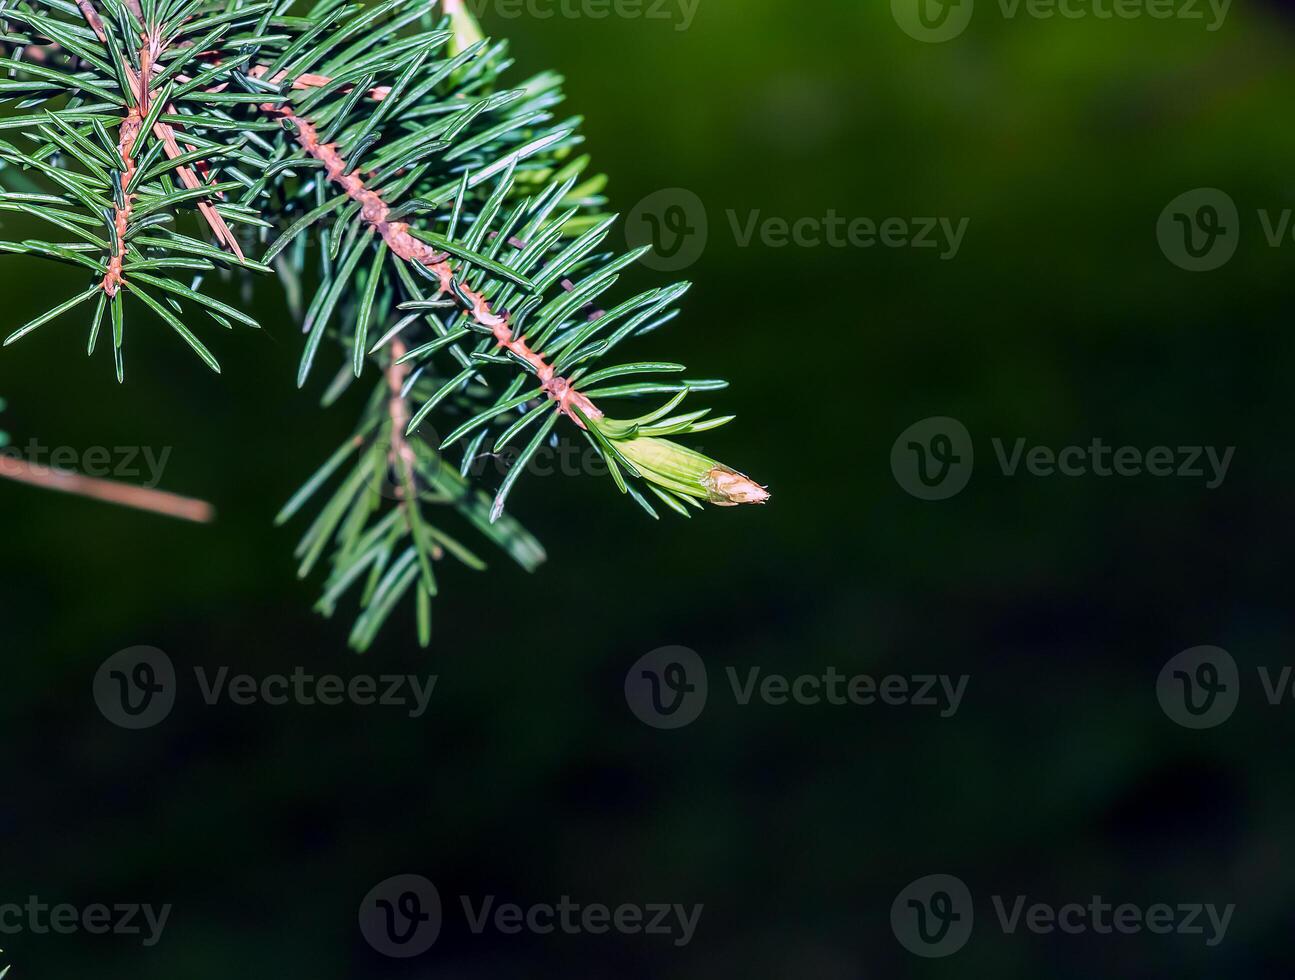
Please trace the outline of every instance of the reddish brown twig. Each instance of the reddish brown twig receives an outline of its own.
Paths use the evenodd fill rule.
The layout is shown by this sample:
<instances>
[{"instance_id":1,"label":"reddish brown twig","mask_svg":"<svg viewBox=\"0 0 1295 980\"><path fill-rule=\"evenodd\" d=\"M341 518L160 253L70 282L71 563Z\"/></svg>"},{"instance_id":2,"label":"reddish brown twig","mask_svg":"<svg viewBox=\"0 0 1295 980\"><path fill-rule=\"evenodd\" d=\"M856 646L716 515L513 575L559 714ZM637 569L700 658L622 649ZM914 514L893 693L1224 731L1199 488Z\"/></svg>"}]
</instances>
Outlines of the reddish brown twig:
<instances>
[{"instance_id":1,"label":"reddish brown twig","mask_svg":"<svg viewBox=\"0 0 1295 980\"><path fill-rule=\"evenodd\" d=\"M411 417L408 405L403 393L404 384L410 370L408 365L399 363L408 351L404 341L397 337L392 340L390 347L390 363L386 373L389 394L388 413L392 423L391 442L391 461L393 465L399 465L411 478L415 461L414 452L406 440L405 433Z\"/></svg>"},{"instance_id":2,"label":"reddish brown twig","mask_svg":"<svg viewBox=\"0 0 1295 980\"><path fill-rule=\"evenodd\" d=\"M513 334L507 313L495 315L485 297L459 282L455 288L455 272L445 256L410 234L408 223L390 220L390 210L379 193L366 185L358 170L347 173L345 162L334 144L321 143L316 128L307 120L280 106L263 104L262 111L287 120L295 127L297 141L307 153L324 164L327 176L361 206L361 218L381 236L393 253L403 259L425 265L439 279L440 293L459 296L468 306L466 313L478 323L490 329L499 347L511 352L534 368L546 394L556 402L562 411L583 427L575 409L592 419L602 417L603 413L583 394L575 390L567 379L558 375L552 367L520 337Z\"/></svg>"},{"instance_id":3,"label":"reddish brown twig","mask_svg":"<svg viewBox=\"0 0 1295 980\"><path fill-rule=\"evenodd\" d=\"M153 93L149 84L162 49L160 33L154 29L141 38L141 71L137 74L128 61L123 61L123 71L127 81L136 97L136 107L131 109L123 126L123 130L132 117L137 117L136 131L130 143L132 149L138 137L138 125L147 111L140 113L139 108L151 104ZM236 237L212 204L207 201L199 201L197 206L218 240L229 246L240 261L245 259ZM163 143L167 158L174 159L182 154L173 128L168 124L158 121L151 130ZM102 19L91 0L75 0L87 22L100 41L106 42L107 34ZM203 184L189 166L181 166L175 169L186 188L195 189ZM136 0L130 0L131 11L142 20L142 13ZM112 281L113 289L108 295L113 295L121 279L119 265L117 275ZM165 108L172 114L176 114L175 105L169 104ZM109 289L109 279L105 278L105 292ZM124 238L119 243L124 253ZM123 155L123 165L128 159Z\"/></svg>"},{"instance_id":4,"label":"reddish brown twig","mask_svg":"<svg viewBox=\"0 0 1295 980\"><path fill-rule=\"evenodd\" d=\"M121 180L122 186L122 202L115 210L114 226L117 240L115 249L102 283L103 290L110 297L115 297L123 281L123 265L127 249L126 240L129 223L133 210L134 195L127 189L136 173L136 163L133 153L143 122L139 105L131 108L121 125L118 146L119 154L123 167Z\"/></svg>"},{"instance_id":5,"label":"reddish brown twig","mask_svg":"<svg viewBox=\"0 0 1295 980\"><path fill-rule=\"evenodd\" d=\"M0 454L0 478L55 491L77 495L139 510L199 523L210 523L215 515L212 505L204 501L137 486L89 477L69 471L50 468Z\"/></svg>"},{"instance_id":6,"label":"reddish brown twig","mask_svg":"<svg viewBox=\"0 0 1295 980\"><path fill-rule=\"evenodd\" d=\"M86 21L101 41L106 41L107 35L102 19L93 4L90 0L76 0L77 5Z\"/></svg>"},{"instance_id":7,"label":"reddish brown twig","mask_svg":"<svg viewBox=\"0 0 1295 980\"><path fill-rule=\"evenodd\" d=\"M291 85L294 90L308 90L330 84L333 79L329 76L307 73L295 77ZM376 101L381 102L387 98L391 90L391 86L378 86L369 90L367 96ZM267 67L258 65L247 71L250 77L260 79L264 77L267 71ZM270 83L278 85L287 77L288 73L285 69L269 79ZM339 93L345 94L353 91L354 85L345 85L338 89ZM228 86L223 85L212 89L213 92L222 90Z\"/></svg>"}]
</instances>

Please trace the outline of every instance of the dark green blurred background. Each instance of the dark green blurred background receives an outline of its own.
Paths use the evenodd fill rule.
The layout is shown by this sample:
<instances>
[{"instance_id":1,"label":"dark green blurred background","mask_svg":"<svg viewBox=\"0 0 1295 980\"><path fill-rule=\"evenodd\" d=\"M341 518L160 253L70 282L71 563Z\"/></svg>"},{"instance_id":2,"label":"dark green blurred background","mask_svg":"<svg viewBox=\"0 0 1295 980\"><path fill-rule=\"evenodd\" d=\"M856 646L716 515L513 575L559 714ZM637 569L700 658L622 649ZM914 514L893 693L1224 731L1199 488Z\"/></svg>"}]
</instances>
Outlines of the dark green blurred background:
<instances>
[{"instance_id":1,"label":"dark green blurred background","mask_svg":"<svg viewBox=\"0 0 1295 980\"><path fill-rule=\"evenodd\" d=\"M702 0L688 31L674 21L483 15L487 31L513 37L520 73L558 68L620 212L661 188L688 188L706 204L711 228L682 317L636 348L733 381L713 402L740 421L705 438L706 450L771 485L771 505L653 523L599 478L523 480L511 506L549 547L550 563L531 578L497 560L488 575L450 572L435 610L435 648L420 653L406 609L364 659L345 650L346 625L312 615L318 582L296 582L292 532L270 527L277 508L349 429L352 416L293 388L300 339L271 283L256 287L263 331L207 335L226 372L210 376L161 325L130 336L125 387L114 384L108 350L87 362L81 323L63 320L0 355L4 426L20 444L174 447L163 486L215 501L220 523L199 528L3 483L3 780L0 784L0 901L173 903L164 939L150 950L128 937L3 936L12 978L421 977L1290 977L1295 887L1291 712L1265 703L1253 669L1295 664L1289 583L1295 242L1270 248L1256 214L1295 207L1295 26L1278 6L1238 2L1213 33L1201 21L1008 18L984 0L963 37L927 45L902 32L881 0ZM423 720L376 708L203 706L191 682L167 722L143 733L114 728L94 707L90 683L106 656L139 643L163 648L183 671L434 673L441 679ZM705 903L696 938L682 949L659 937L470 934L456 895L521 902ZM1226 941L1208 949L1200 936L1004 935L992 918L995 893L1048 902L1237 903ZM992 464L991 437L1045 444L1236 446L1227 480L1213 492L1188 479L1002 476ZM723 669L785 673L970 674L967 696L954 718L914 707L736 704ZM821 218L831 209L843 217L970 219L956 259L914 248L738 247L726 214ZM448 907L440 942L416 960L384 959L363 942L355 912L370 887L400 872L427 875ZM1209 732L1178 728L1157 705L1156 676L1172 654L1203 643L1227 647L1248 679L1234 718ZM976 440L977 473L960 496L929 503L904 493L890 471L891 444L911 423L937 414L960 418ZM688 728L659 732L635 720L621 690L639 656L673 643L695 649L710 667L711 702ZM976 896L976 931L949 959L915 958L891 935L891 901L910 881L935 872L959 876ZM1198 186L1225 189L1242 214L1237 257L1212 273L1176 269L1157 246L1156 221L1171 199ZM6 256L0 268L7 322L20 325L80 280L47 263Z\"/></svg>"}]
</instances>

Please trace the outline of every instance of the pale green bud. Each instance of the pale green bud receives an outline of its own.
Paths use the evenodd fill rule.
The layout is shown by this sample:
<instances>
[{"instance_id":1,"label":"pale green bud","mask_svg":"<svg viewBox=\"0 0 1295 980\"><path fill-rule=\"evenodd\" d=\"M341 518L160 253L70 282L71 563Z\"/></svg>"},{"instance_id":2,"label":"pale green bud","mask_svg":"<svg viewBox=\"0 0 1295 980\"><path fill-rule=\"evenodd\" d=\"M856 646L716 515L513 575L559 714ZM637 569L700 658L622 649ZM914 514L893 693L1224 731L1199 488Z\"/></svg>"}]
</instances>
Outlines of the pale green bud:
<instances>
[{"instance_id":1,"label":"pale green bud","mask_svg":"<svg viewBox=\"0 0 1295 980\"><path fill-rule=\"evenodd\" d=\"M667 489L723 506L766 502L770 496L768 490L748 477L700 453L665 439L650 437L632 437L614 442L616 448L635 465L645 479Z\"/></svg>"}]
</instances>

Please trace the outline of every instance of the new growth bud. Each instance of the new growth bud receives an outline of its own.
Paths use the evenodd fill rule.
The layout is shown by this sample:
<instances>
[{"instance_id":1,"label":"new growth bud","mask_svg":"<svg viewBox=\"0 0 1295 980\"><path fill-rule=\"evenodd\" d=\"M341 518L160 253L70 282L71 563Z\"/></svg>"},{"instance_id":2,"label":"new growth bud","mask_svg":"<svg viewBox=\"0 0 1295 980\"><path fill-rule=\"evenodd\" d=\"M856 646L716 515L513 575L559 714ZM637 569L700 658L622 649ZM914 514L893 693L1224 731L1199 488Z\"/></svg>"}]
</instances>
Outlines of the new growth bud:
<instances>
[{"instance_id":1,"label":"new growth bud","mask_svg":"<svg viewBox=\"0 0 1295 980\"><path fill-rule=\"evenodd\" d=\"M708 474L708 482L712 490L711 502L725 506L751 503L762 504L768 501L770 494L767 489L743 474L722 465L716 465Z\"/></svg>"},{"instance_id":2,"label":"new growth bud","mask_svg":"<svg viewBox=\"0 0 1295 980\"><path fill-rule=\"evenodd\" d=\"M665 439L649 437L631 437L615 441L616 448L632 462L645 479L665 489L723 506L766 502L770 496L768 490L748 477L700 453Z\"/></svg>"}]
</instances>

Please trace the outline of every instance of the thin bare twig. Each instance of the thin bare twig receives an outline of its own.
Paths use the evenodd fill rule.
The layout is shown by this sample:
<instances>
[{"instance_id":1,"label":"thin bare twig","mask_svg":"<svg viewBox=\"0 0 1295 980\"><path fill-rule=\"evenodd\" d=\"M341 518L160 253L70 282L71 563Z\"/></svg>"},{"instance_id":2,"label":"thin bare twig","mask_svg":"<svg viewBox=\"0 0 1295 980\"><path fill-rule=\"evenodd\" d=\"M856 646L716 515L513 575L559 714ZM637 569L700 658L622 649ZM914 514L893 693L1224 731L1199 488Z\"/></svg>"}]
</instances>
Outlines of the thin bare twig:
<instances>
[{"instance_id":1,"label":"thin bare twig","mask_svg":"<svg viewBox=\"0 0 1295 980\"><path fill-rule=\"evenodd\" d=\"M74 472L47 467L0 454L0 478L46 489L75 495L197 523L209 523L215 519L214 507L207 502L162 491L85 476Z\"/></svg>"},{"instance_id":2,"label":"thin bare twig","mask_svg":"<svg viewBox=\"0 0 1295 980\"><path fill-rule=\"evenodd\" d=\"M333 79L328 76L308 73L304 73L293 78L292 86L293 90L308 90L330 84ZM369 90L367 96L380 103L390 95L391 86L378 86ZM267 70L265 66L258 65L248 71L249 77L260 79L266 75ZM267 81L273 84L279 84L287 78L288 70L283 70ZM354 85L343 85L337 90L343 94L353 91ZM228 85L221 85L209 91L215 92L224 90Z\"/></svg>"},{"instance_id":3,"label":"thin bare twig","mask_svg":"<svg viewBox=\"0 0 1295 980\"><path fill-rule=\"evenodd\" d=\"M416 457L404 436L411 417L407 401L403 394L404 384L410 370L409 365L400 363L408 350L403 340L396 336L391 342L389 366L386 373L390 397L388 403L388 413L392 423L391 444L391 461L393 465L399 465L411 476Z\"/></svg>"}]
</instances>

